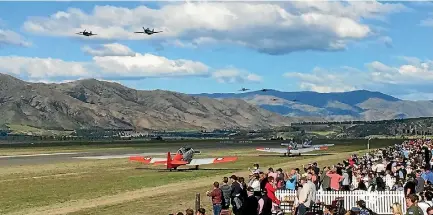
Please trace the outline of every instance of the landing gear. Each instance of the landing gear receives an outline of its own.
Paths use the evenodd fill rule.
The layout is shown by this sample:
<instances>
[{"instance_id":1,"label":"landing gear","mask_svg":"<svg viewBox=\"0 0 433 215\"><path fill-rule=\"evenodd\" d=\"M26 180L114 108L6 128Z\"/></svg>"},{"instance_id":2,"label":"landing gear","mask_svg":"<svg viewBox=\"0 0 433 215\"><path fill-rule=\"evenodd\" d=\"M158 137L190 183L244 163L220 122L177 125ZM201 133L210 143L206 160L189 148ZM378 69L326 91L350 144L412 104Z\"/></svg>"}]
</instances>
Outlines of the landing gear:
<instances>
[{"instance_id":1,"label":"landing gear","mask_svg":"<svg viewBox=\"0 0 433 215\"><path fill-rule=\"evenodd\" d=\"M195 170L198 170L199 169L199 165L196 165L195 168Z\"/></svg>"}]
</instances>

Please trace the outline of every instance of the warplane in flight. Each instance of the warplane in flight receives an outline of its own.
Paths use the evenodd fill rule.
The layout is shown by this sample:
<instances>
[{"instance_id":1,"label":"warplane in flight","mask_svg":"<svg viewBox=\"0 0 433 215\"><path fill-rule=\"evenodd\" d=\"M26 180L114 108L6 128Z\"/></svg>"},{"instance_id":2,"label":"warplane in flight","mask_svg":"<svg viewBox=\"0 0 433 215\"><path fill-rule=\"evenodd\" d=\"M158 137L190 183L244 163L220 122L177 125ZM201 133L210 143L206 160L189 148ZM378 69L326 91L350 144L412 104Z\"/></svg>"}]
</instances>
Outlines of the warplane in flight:
<instances>
[{"instance_id":1,"label":"warplane in flight","mask_svg":"<svg viewBox=\"0 0 433 215\"><path fill-rule=\"evenodd\" d=\"M75 34L86 36L91 36L96 35L98 34L93 34L92 31L88 32L87 33L86 28L83 32L79 32Z\"/></svg>"},{"instance_id":2,"label":"warplane in flight","mask_svg":"<svg viewBox=\"0 0 433 215\"><path fill-rule=\"evenodd\" d=\"M145 164L162 165L166 165L166 168L171 171L176 170L180 166L194 166L197 171L200 165L224 163L237 161L238 157L227 157L209 158L205 158L193 159L194 154L200 153L200 151L196 151L190 147L181 147L172 159L170 151L167 154L167 158L155 158L139 156L132 156L128 159L131 161L137 161Z\"/></svg>"},{"instance_id":3,"label":"warplane in flight","mask_svg":"<svg viewBox=\"0 0 433 215\"><path fill-rule=\"evenodd\" d=\"M307 141L302 144L297 144L296 142L290 141L290 143L284 143L280 144L283 146L287 146L287 148L256 148L257 152L258 151L273 153L280 153L285 155L283 156L292 156L296 155L299 156L303 153L305 153L320 150L327 150L329 146L333 146L334 144L313 145L311 145L311 141L307 142Z\"/></svg>"},{"instance_id":4,"label":"warplane in flight","mask_svg":"<svg viewBox=\"0 0 433 215\"><path fill-rule=\"evenodd\" d=\"M275 98L270 99L273 101L277 101L279 99Z\"/></svg>"},{"instance_id":5,"label":"warplane in flight","mask_svg":"<svg viewBox=\"0 0 433 215\"><path fill-rule=\"evenodd\" d=\"M243 88L242 88L238 91L247 91L251 89Z\"/></svg>"},{"instance_id":6,"label":"warplane in flight","mask_svg":"<svg viewBox=\"0 0 433 215\"><path fill-rule=\"evenodd\" d=\"M263 89L260 91L265 92L266 92L270 89Z\"/></svg>"},{"instance_id":7,"label":"warplane in flight","mask_svg":"<svg viewBox=\"0 0 433 215\"><path fill-rule=\"evenodd\" d=\"M159 33L163 31L161 31L155 32L154 29L150 30L149 28L144 29L146 28L142 27L143 28L143 32L133 32L136 33L142 33L150 35L155 33Z\"/></svg>"}]
</instances>

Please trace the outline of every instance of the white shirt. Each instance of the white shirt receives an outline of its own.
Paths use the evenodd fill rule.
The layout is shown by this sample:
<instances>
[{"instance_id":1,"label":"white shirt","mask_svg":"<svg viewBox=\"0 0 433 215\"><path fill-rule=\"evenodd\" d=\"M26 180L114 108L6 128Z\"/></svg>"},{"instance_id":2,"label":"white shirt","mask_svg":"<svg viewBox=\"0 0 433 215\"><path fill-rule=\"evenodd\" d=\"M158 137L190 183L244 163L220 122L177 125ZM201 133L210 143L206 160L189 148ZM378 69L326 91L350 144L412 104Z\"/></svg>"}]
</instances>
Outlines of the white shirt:
<instances>
[{"instance_id":1,"label":"white shirt","mask_svg":"<svg viewBox=\"0 0 433 215\"><path fill-rule=\"evenodd\" d=\"M428 215L427 212L427 208L431 206L433 206L433 205L432 201L426 201L424 202L419 202L418 205L421 209L422 210L424 215Z\"/></svg>"}]
</instances>

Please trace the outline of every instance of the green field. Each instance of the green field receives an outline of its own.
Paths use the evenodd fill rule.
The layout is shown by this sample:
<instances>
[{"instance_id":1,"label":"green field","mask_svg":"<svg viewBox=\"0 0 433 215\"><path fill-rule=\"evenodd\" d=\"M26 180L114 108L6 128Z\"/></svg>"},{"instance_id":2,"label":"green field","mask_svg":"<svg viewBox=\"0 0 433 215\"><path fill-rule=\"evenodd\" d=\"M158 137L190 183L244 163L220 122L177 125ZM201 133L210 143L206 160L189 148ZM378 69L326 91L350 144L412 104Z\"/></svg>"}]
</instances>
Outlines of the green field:
<instances>
[{"instance_id":1,"label":"green field","mask_svg":"<svg viewBox=\"0 0 433 215\"><path fill-rule=\"evenodd\" d=\"M329 152L335 152L335 155L331 155L312 157L299 157L291 158L275 156L258 156L259 153L247 146L242 149L208 151L196 157L239 155L239 160L233 163L210 166L201 166L202 170L195 171L173 172L162 171L155 169L135 169L144 165L131 163L126 159L92 160L81 160L53 164L31 165L4 167L0 169L0 187L1 191L0 206L0 214L140 214L164 215L170 212L175 212L194 206L194 196L196 192L203 193L210 188L214 180L221 181L222 176L228 176L234 173L247 176L247 167L251 167L253 163L260 163L264 170L270 167L287 169L300 166L309 162L318 161L321 166L340 162L355 151L366 150L365 141L327 141L339 145L329 148ZM66 148L45 148L38 147L38 152L62 150L84 150L78 147ZM388 145L393 141L380 140L371 145L372 149ZM143 145L122 146L143 149L143 147L165 149L161 144L142 146ZM203 205L209 209L210 199L203 197ZM0 154L15 153L10 149L1 149ZM31 147L22 150L31 151ZM84 149L89 149L88 145Z\"/></svg>"}]
</instances>

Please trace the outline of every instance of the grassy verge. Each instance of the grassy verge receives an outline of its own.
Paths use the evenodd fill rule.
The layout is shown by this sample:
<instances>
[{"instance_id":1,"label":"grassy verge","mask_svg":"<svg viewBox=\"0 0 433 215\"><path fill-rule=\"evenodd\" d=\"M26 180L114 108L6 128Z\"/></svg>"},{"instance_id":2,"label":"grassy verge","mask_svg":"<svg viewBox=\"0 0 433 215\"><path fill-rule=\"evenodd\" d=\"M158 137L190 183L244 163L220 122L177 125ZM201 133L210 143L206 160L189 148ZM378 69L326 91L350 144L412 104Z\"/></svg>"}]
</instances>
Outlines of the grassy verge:
<instances>
[{"instance_id":1,"label":"grassy verge","mask_svg":"<svg viewBox=\"0 0 433 215\"><path fill-rule=\"evenodd\" d=\"M136 169L136 167L143 167L143 165L129 162L125 159L97 160L78 160L74 162L38 165L32 165L9 167L0 169L0 188L4 198L0 198L0 214L17 212L17 214L38 214L32 209L46 207L48 211L55 211L51 206L60 205L59 210L63 208L71 209L69 212L79 211L85 207L79 205L72 209L68 206L82 202L89 204L94 201L89 208L100 206L106 196L110 201L100 208L103 212L109 204L118 209L108 209L115 211L108 214L117 214L117 211L121 211L124 204L135 204L144 195L160 201L164 198L171 199L175 196L183 205L173 206L176 210L186 205L192 196L187 192L201 191L208 188L218 174L218 181L224 175L228 175L236 171L241 172L254 163L259 163L265 168L270 166L277 167L287 167L298 166L307 160L333 163L347 157L350 152L365 149L365 144L352 144L348 142L329 148L329 152L339 153L335 155L312 157L297 157L291 158L276 156L256 156L260 154L250 148L207 151L197 157L211 156L215 157L231 155L239 155L239 160L234 163L200 167L209 169L196 171L174 172L159 171L154 169ZM142 214L167 214L166 204L152 202L156 205L143 211L136 210ZM135 192L139 192L138 198L116 204L118 195L128 199L134 195L127 195L127 192ZM390 143L378 142L371 147L381 147ZM150 193L147 189L160 189L161 194ZM92 214L100 210L89 209L88 213L84 210L81 214ZM192 190L182 188L182 186L191 186ZM42 214L51 214L43 210ZM156 209L164 213L155 213ZM159 187L169 185L168 188ZM135 213L120 213L122 214L134 214ZM94 199L104 198L100 201Z\"/></svg>"}]
</instances>

